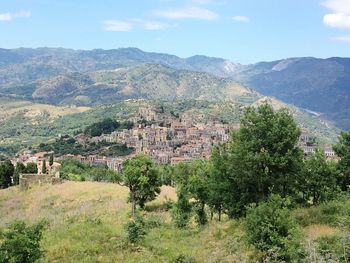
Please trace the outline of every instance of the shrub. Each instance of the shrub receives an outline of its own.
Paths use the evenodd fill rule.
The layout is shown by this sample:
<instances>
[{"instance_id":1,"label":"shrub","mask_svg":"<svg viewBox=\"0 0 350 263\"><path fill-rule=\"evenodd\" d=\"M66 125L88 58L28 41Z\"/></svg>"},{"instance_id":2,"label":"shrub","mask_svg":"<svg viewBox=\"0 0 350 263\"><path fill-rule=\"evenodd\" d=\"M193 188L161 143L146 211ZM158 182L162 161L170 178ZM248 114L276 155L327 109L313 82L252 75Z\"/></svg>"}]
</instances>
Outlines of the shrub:
<instances>
[{"instance_id":1,"label":"shrub","mask_svg":"<svg viewBox=\"0 0 350 263\"><path fill-rule=\"evenodd\" d=\"M18 263L16 262L30 263L34 262L41 258L44 252L40 249L40 242L42 235L46 222L42 221L36 224L29 226L27 226L25 222L21 221L15 221L5 230L0 234L0 263Z\"/></svg>"},{"instance_id":2,"label":"shrub","mask_svg":"<svg viewBox=\"0 0 350 263\"><path fill-rule=\"evenodd\" d=\"M306 226L314 224L325 224L329 225L336 226L341 222L343 217L346 217L348 213L347 209L349 204L344 198L339 198L339 200L334 200L319 204L319 205L308 208L302 208L295 210L295 216L299 224Z\"/></svg>"},{"instance_id":3,"label":"shrub","mask_svg":"<svg viewBox=\"0 0 350 263\"><path fill-rule=\"evenodd\" d=\"M196 216L195 218L197 223L197 224L201 225L205 225L208 221L208 217L206 212L205 209L202 208L200 204L197 204L194 208Z\"/></svg>"},{"instance_id":4,"label":"shrub","mask_svg":"<svg viewBox=\"0 0 350 263\"><path fill-rule=\"evenodd\" d=\"M161 218L157 216L152 215L154 216L150 216L146 219L145 224L145 226L149 229L157 228L158 227L162 226L163 222Z\"/></svg>"},{"instance_id":5,"label":"shrub","mask_svg":"<svg viewBox=\"0 0 350 263\"><path fill-rule=\"evenodd\" d=\"M144 237L146 233L145 228L145 223L142 217L140 216L139 216L134 219L130 219L128 223L127 223L125 227L126 229L128 242L134 244L139 243Z\"/></svg>"},{"instance_id":6,"label":"shrub","mask_svg":"<svg viewBox=\"0 0 350 263\"><path fill-rule=\"evenodd\" d=\"M300 236L298 226L289 209L290 202L286 199L281 198L279 195L271 195L267 201L258 205L260 206L253 205L248 208L245 225L248 243L252 244L259 250L265 253L265 256L274 260L278 260L292 262L300 260L301 254Z\"/></svg>"},{"instance_id":7,"label":"shrub","mask_svg":"<svg viewBox=\"0 0 350 263\"><path fill-rule=\"evenodd\" d=\"M189 201L189 199L188 194L184 191L180 189L179 193L178 194L178 199L177 203L175 203L171 211L171 213L172 219L176 227L183 228L184 228L188 225L191 215L192 207Z\"/></svg>"}]
</instances>

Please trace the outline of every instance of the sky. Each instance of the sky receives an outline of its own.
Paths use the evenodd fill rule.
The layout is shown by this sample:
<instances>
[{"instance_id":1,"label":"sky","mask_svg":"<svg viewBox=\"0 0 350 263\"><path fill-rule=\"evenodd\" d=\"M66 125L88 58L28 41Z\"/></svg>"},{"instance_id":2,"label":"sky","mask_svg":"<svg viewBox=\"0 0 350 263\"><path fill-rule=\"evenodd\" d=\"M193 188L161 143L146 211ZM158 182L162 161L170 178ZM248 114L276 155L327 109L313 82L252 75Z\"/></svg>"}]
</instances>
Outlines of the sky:
<instances>
[{"instance_id":1,"label":"sky","mask_svg":"<svg viewBox=\"0 0 350 263\"><path fill-rule=\"evenodd\" d=\"M0 48L37 47L60 47L78 49L112 49L126 47L136 47L146 51L168 53L183 57L195 55L204 55L229 59L237 63L247 64L262 61L270 61L290 57L312 56L322 58L338 56L343 57L350 57L350 0L153 0L4 0L0 0Z\"/></svg>"}]
</instances>

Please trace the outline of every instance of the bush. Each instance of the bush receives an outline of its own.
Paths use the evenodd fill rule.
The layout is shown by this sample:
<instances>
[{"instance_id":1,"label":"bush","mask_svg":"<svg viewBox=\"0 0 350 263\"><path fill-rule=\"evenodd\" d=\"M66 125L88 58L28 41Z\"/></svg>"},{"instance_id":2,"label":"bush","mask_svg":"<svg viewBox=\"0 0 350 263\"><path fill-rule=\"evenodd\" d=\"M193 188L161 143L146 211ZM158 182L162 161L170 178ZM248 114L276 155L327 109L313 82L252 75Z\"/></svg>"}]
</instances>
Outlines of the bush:
<instances>
[{"instance_id":1,"label":"bush","mask_svg":"<svg viewBox=\"0 0 350 263\"><path fill-rule=\"evenodd\" d=\"M142 217L140 216L139 216L135 218L137 219L130 219L128 223L127 223L125 227L126 229L128 242L134 244L136 244L140 242L144 237L146 233L145 228L145 223Z\"/></svg>"},{"instance_id":2,"label":"bush","mask_svg":"<svg viewBox=\"0 0 350 263\"><path fill-rule=\"evenodd\" d=\"M265 258L269 258L273 260L277 260L289 262L300 262L301 252L300 238L298 226L289 209L290 202L286 199L281 198L279 195L271 195L267 201L262 203L257 206L253 205L248 208L245 225L248 243L252 244L259 250L265 253Z\"/></svg>"},{"instance_id":3,"label":"bush","mask_svg":"<svg viewBox=\"0 0 350 263\"><path fill-rule=\"evenodd\" d=\"M196 216L195 218L198 225L205 225L208 221L208 217L206 212L205 209L202 208L200 204L197 204L194 208L194 209Z\"/></svg>"},{"instance_id":4,"label":"bush","mask_svg":"<svg viewBox=\"0 0 350 263\"><path fill-rule=\"evenodd\" d=\"M150 216L146 219L145 224L146 228L150 229L157 228L163 225L163 221L160 217L156 216Z\"/></svg>"},{"instance_id":5,"label":"bush","mask_svg":"<svg viewBox=\"0 0 350 263\"><path fill-rule=\"evenodd\" d=\"M21 221L15 221L7 229L0 233L0 263L18 263L16 262L30 263L34 262L41 258L44 252L40 249L40 242L42 235L46 222L42 221L36 224L29 226L27 226L25 222Z\"/></svg>"},{"instance_id":6,"label":"bush","mask_svg":"<svg viewBox=\"0 0 350 263\"><path fill-rule=\"evenodd\" d=\"M171 213L172 219L176 227L183 228L184 228L188 225L191 215L192 207L189 201L189 197L188 197L187 193L184 192L180 190L178 194L178 199L177 203L175 203L171 211Z\"/></svg>"},{"instance_id":7,"label":"bush","mask_svg":"<svg viewBox=\"0 0 350 263\"><path fill-rule=\"evenodd\" d=\"M338 199L340 200L335 200L322 203L316 206L313 206L309 208L302 208L295 210L295 216L299 224L306 226L314 224L323 224L335 226L338 226L339 223L341 223L342 219L350 214L347 210L349 206L349 204L347 200L343 198Z\"/></svg>"}]
</instances>

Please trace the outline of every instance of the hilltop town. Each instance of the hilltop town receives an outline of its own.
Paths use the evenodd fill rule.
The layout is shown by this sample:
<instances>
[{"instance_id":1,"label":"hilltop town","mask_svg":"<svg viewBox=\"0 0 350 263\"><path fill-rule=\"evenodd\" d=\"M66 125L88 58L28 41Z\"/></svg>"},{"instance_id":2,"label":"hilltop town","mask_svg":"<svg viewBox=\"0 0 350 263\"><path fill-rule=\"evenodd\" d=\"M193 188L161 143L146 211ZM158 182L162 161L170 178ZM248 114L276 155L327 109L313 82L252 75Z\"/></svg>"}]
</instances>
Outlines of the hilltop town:
<instances>
[{"instance_id":1,"label":"hilltop town","mask_svg":"<svg viewBox=\"0 0 350 263\"><path fill-rule=\"evenodd\" d=\"M230 138L230 133L239 129L239 125L224 123L213 116L204 116L206 115L190 112L185 112L181 114L176 114L172 112L164 112L163 108L159 108L151 107L139 107L137 114L128 118L126 122L135 124L131 128L127 129L117 130L107 134L102 134L98 136L92 136L84 133L80 133L73 137L65 137L60 135L56 140L69 141L77 145L107 145L102 149L107 149L115 145L120 145L127 150L127 154L123 155L113 154L107 156L103 154L101 149L95 151L94 154L86 154L82 152L78 154L69 153L61 155L54 151L39 151L28 150L22 151L12 158L11 161L15 166L18 161L25 164L32 163L36 163L38 168L38 173L40 175L44 159L47 164L48 160L51 155L55 156L55 172L60 164L56 162L68 159L74 159L84 164L94 166L101 165L106 166L110 169L121 172L123 162L128 159L142 153L151 156L155 163L161 165L175 165L181 162L190 162L196 159L210 159L212 148L218 145L227 142ZM318 147L315 136L314 136L304 130L299 139L299 146L304 152L305 157L313 154ZM333 160L336 156L331 146L324 146L322 148L326 157ZM49 174L51 167L48 166L46 170Z\"/></svg>"}]
</instances>

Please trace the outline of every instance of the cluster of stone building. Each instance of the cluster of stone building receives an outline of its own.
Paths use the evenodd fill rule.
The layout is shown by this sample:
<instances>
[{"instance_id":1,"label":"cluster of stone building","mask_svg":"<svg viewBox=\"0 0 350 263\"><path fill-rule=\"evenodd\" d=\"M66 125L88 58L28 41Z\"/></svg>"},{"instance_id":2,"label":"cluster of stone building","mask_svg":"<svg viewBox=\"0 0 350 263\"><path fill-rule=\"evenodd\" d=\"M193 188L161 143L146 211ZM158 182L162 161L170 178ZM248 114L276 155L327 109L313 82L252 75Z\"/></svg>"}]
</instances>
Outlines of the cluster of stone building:
<instances>
[{"instance_id":1,"label":"cluster of stone building","mask_svg":"<svg viewBox=\"0 0 350 263\"><path fill-rule=\"evenodd\" d=\"M59 172L61 165L60 163L55 161L54 161L51 166L49 160L51 155L55 153L51 152L45 152L33 153L31 150L27 150L15 156L10 159L13 165L16 166L17 163L22 163L26 166L30 163L35 163L37 167L37 174L39 175L43 175L43 165L45 164L46 171L45 174L48 175L54 176L58 178L59 178Z\"/></svg>"},{"instance_id":2,"label":"cluster of stone building","mask_svg":"<svg viewBox=\"0 0 350 263\"><path fill-rule=\"evenodd\" d=\"M317 148L319 148L316 142L315 137L306 132L303 132L300 137L299 140L299 146L304 152L304 154L306 157L311 155L315 153ZM337 157L332 147L330 146L326 146L319 149L322 150L323 150L326 157L326 158L331 159L336 159Z\"/></svg>"},{"instance_id":3,"label":"cluster of stone building","mask_svg":"<svg viewBox=\"0 0 350 263\"><path fill-rule=\"evenodd\" d=\"M130 148L135 148L134 154L138 154L143 153L151 156L157 164L175 164L179 162L190 161L194 159L209 159L212 149L215 145L229 141L229 132L238 126L224 124L201 114L189 113L185 113L177 117L173 115L165 113L157 113L153 108L140 108L137 116L131 118L128 120L139 124L134 128L129 130L117 131L99 136L90 138L83 135L79 135L75 137L76 141L80 143L105 141L123 144ZM120 167L120 162L124 158L105 158L97 156L89 156L80 161L89 163L96 162L106 163L110 167ZM95 158L93 161L89 159Z\"/></svg>"},{"instance_id":4,"label":"cluster of stone building","mask_svg":"<svg viewBox=\"0 0 350 263\"><path fill-rule=\"evenodd\" d=\"M31 173L23 173L19 175L19 185L21 190L27 190L31 185L36 184L50 183L55 184L60 182L60 170L61 164L57 162L53 162L50 166L50 157L53 153L44 152L34 153L31 151L25 151L20 154L10 159L12 163L15 167L19 162L24 164L26 167L30 163L35 163L38 171ZM44 166L45 164L45 170L43 166Z\"/></svg>"},{"instance_id":5,"label":"cluster of stone building","mask_svg":"<svg viewBox=\"0 0 350 263\"><path fill-rule=\"evenodd\" d=\"M123 162L127 159L141 153L150 155L157 164L169 164L174 165L180 162L189 162L195 159L209 159L214 146L228 141L230 137L230 132L239 128L239 126L224 124L216 120L212 117L201 114L187 112L177 116L162 112L161 114L152 108L140 108L137 115L128 120L137 123L141 123L132 129L112 132L111 134L106 134L96 137L91 137L81 134L75 137L76 143L83 144L89 142L97 142L104 141L124 144L128 147L136 149L131 155L120 157L108 157L97 155L87 155L89 156L67 154L59 157L55 157L55 161L53 165L49 166L49 156L54 153L43 152L34 154L30 151L26 151L12 159L13 163L21 162L25 164L31 162L37 163L38 168L38 175L41 175L42 167L45 159L47 175L56 177L60 166L59 161L67 159L75 159L82 163L94 166L101 165L107 166L111 169L117 171L121 171ZM305 157L315 152L317 146L314 138L307 133L302 133L299 140L299 145L304 152ZM324 152L327 158L337 158L331 147L325 147Z\"/></svg>"}]
</instances>

